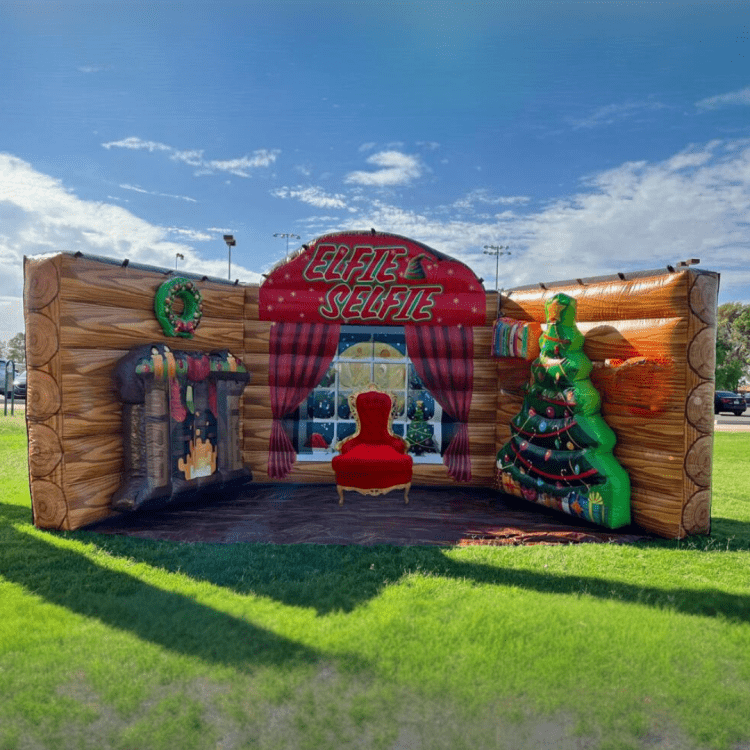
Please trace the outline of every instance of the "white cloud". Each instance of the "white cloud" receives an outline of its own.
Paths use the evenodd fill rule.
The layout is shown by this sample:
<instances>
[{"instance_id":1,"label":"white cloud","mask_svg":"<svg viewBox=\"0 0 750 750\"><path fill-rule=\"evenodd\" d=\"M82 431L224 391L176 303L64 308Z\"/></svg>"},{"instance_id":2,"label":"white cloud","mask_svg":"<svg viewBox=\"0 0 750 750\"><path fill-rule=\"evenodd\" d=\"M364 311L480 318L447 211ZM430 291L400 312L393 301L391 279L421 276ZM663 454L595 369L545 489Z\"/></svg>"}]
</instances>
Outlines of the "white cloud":
<instances>
[{"instance_id":1,"label":"white cloud","mask_svg":"<svg viewBox=\"0 0 750 750\"><path fill-rule=\"evenodd\" d=\"M527 196L499 196L493 200L489 200L486 202L492 203L496 205L515 205L524 204L528 203L531 199Z\"/></svg>"},{"instance_id":2,"label":"white cloud","mask_svg":"<svg viewBox=\"0 0 750 750\"><path fill-rule=\"evenodd\" d=\"M277 149L261 149L237 158L222 160L207 160L203 158L204 151L196 149L188 150L180 150L163 143L143 140L137 137L129 137L118 141L113 141L101 144L105 149L120 148L132 150L145 150L150 153L159 152L168 153L171 160L182 162L197 168L194 174L198 176L212 174L216 172L224 172L243 177L250 177L249 170L268 167L274 163L281 151Z\"/></svg>"},{"instance_id":3,"label":"white cloud","mask_svg":"<svg viewBox=\"0 0 750 750\"><path fill-rule=\"evenodd\" d=\"M345 196L340 194L329 195L319 187L305 187L299 186L295 188L284 187L276 189L271 194L276 197L284 199L295 199L318 208L335 209L343 209L347 207Z\"/></svg>"},{"instance_id":4,"label":"white cloud","mask_svg":"<svg viewBox=\"0 0 750 750\"><path fill-rule=\"evenodd\" d=\"M121 184L118 186L122 189L129 190L140 193L160 197L164 197L187 201L188 202L197 203L196 199L190 197L163 193L153 191L149 191L140 187L126 184Z\"/></svg>"},{"instance_id":5,"label":"white cloud","mask_svg":"<svg viewBox=\"0 0 750 750\"><path fill-rule=\"evenodd\" d=\"M488 189L482 188L471 191L463 197L451 204L450 208L468 211L473 210L476 204L480 204L493 206L506 205L522 205L528 203L531 199L527 196L503 196L493 195Z\"/></svg>"},{"instance_id":6,"label":"white cloud","mask_svg":"<svg viewBox=\"0 0 750 750\"><path fill-rule=\"evenodd\" d=\"M205 169L209 170L224 171L243 177L249 177L248 169L253 169L261 167L267 167L274 163L280 151L276 150L271 151L267 150L259 150L254 152L252 156L246 156L239 158L227 160L212 160L202 163Z\"/></svg>"},{"instance_id":7,"label":"white cloud","mask_svg":"<svg viewBox=\"0 0 750 750\"><path fill-rule=\"evenodd\" d=\"M701 150L695 151L688 149L672 157L665 162L666 169L673 171L685 170L692 167L697 167L707 163L712 157L712 151L719 143L718 141L706 145Z\"/></svg>"},{"instance_id":8,"label":"white cloud","mask_svg":"<svg viewBox=\"0 0 750 750\"><path fill-rule=\"evenodd\" d=\"M360 229L371 227L413 237L466 262L488 281L488 288L494 286L495 262L481 253L483 244L511 245L512 256L500 259L501 285L507 286L654 268L695 257L702 259L701 267L722 272L721 289L724 299L750 300L750 270L746 260L750 255L750 141L718 142L714 141L701 146L693 146L661 162L632 161L586 178L578 194L555 201L540 211L504 212L490 218L453 214L446 220L444 209L411 211L379 201L357 204L359 211L347 220L347 227ZM488 192L474 191L463 199L469 206L482 199L495 200Z\"/></svg>"},{"instance_id":9,"label":"white cloud","mask_svg":"<svg viewBox=\"0 0 750 750\"><path fill-rule=\"evenodd\" d=\"M721 288L725 291L744 283L738 271L748 277L742 257L747 255L750 243L746 218L750 212L750 148L728 150L716 141L701 148L694 147L660 163L632 162L593 176L586 183L592 190L555 203L540 213L519 220L518 225L526 228L532 237L525 255L525 277L528 282L538 281L539 269L553 270L558 277L599 274L661 266L691 257L700 257L705 268L724 272Z\"/></svg>"},{"instance_id":10,"label":"white cloud","mask_svg":"<svg viewBox=\"0 0 750 750\"><path fill-rule=\"evenodd\" d=\"M159 151L163 151L172 152L176 150L172 147L158 142L150 141L145 141L136 137L130 137L117 141L113 141L101 144L105 149L118 148L123 148L131 150L145 150L150 152Z\"/></svg>"},{"instance_id":11,"label":"white cloud","mask_svg":"<svg viewBox=\"0 0 750 750\"><path fill-rule=\"evenodd\" d=\"M166 230L171 234L175 234L180 236L189 241L198 242L209 241L215 239L213 235L197 230L174 227L170 227Z\"/></svg>"},{"instance_id":12,"label":"white cloud","mask_svg":"<svg viewBox=\"0 0 750 750\"><path fill-rule=\"evenodd\" d=\"M743 235L737 232L739 225L730 220L736 210L747 205L750 194L750 148L730 155L716 141L701 147L693 147L666 160L652 164L644 161L630 162L591 177L585 182L594 192L580 194L568 200L560 201L541 214L545 221L563 221L568 225L587 229L576 233L579 237L604 227L609 237L615 236L618 242L630 246L637 256L653 255L651 247L636 252L632 237L640 244L652 235L671 246L668 236L679 238L679 243L722 242L741 240Z\"/></svg>"},{"instance_id":13,"label":"white cloud","mask_svg":"<svg viewBox=\"0 0 750 750\"><path fill-rule=\"evenodd\" d=\"M391 232L416 239L436 249L464 261L482 275L490 265L482 256L481 249L484 244L507 244L511 238L516 244L529 239L519 234L520 228L512 223L494 220L484 221L439 218L428 211L412 211L380 201L373 201L361 213L347 220L345 228L360 229L373 227L377 230ZM492 274L494 283L494 262L492 262ZM332 230L342 227L340 226L327 228Z\"/></svg>"},{"instance_id":14,"label":"white cloud","mask_svg":"<svg viewBox=\"0 0 750 750\"><path fill-rule=\"evenodd\" d=\"M170 155L170 159L183 162L191 166L199 167L203 165L203 150L194 149L192 150L187 150L183 151L173 150Z\"/></svg>"},{"instance_id":15,"label":"white cloud","mask_svg":"<svg viewBox=\"0 0 750 750\"><path fill-rule=\"evenodd\" d=\"M346 183L381 187L407 184L421 175L422 170L418 158L398 151L391 150L374 154L367 159L367 163L379 168L375 171L355 171L348 174L345 180Z\"/></svg>"},{"instance_id":16,"label":"white cloud","mask_svg":"<svg viewBox=\"0 0 750 750\"><path fill-rule=\"evenodd\" d=\"M666 106L657 102L641 102L614 103L600 107L584 117L578 118L566 118L574 130L587 129L608 125L633 117L641 113L661 109Z\"/></svg>"},{"instance_id":17,"label":"white cloud","mask_svg":"<svg viewBox=\"0 0 750 750\"><path fill-rule=\"evenodd\" d=\"M6 342L16 334L24 331L23 300L19 297L0 297L0 342ZM0 371L0 377L4 374Z\"/></svg>"},{"instance_id":18,"label":"white cloud","mask_svg":"<svg viewBox=\"0 0 750 750\"><path fill-rule=\"evenodd\" d=\"M184 268L193 272L224 278L227 264L223 259L211 260L201 257L189 244L169 240L173 230L148 223L122 207L107 203L82 200L58 180L35 170L30 164L12 155L0 153L0 266L3 270L0 280L0 299L20 300L23 284L22 262L24 255L76 251L170 268L174 266L176 252L185 255ZM233 277L252 282L260 280L258 274L233 263ZM190 239L203 240L199 233Z\"/></svg>"},{"instance_id":19,"label":"white cloud","mask_svg":"<svg viewBox=\"0 0 750 750\"><path fill-rule=\"evenodd\" d=\"M695 106L702 110L714 109L722 106L733 105L750 105L750 86L740 90L705 98L697 102Z\"/></svg>"},{"instance_id":20,"label":"white cloud","mask_svg":"<svg viewBox=\"0 0 750 750\"><path fill-rule=\"evenodd\" d=\"M296 223L299 232L305 236L312 237L319 236L323 234L341 229L343 225L339 216L327 215L312 215L299 220Z\"/></svg>"}]
</instances>

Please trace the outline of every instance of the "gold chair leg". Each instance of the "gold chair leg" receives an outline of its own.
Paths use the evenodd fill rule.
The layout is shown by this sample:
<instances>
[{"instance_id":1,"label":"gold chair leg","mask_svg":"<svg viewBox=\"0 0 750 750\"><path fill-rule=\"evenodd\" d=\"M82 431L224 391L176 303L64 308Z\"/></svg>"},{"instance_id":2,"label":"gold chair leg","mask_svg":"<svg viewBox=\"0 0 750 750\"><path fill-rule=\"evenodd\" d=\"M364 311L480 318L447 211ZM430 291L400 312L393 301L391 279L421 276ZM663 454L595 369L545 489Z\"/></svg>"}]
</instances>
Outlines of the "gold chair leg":
<instances>
[{"instance_id":1,"label":"gold chair leg","mask_svg":"<svg viewBox=\"0 0 750 750\"><path fill-rule=\"evenodd\" d=\"M344 501L344 491L342 487L338 485L337 486L337 490L339 497L339 505L343 507Z\"/></svg>"},{"instance_id":2,"label":"gold chair leg","mask_svg":"<svg viewBox=\"0 0 750 750\"><path fill-rule=\"evenodd\" d=\"M409 500L408 494L409 494L410 487L410 483L406 485L405 490L405 505L408 504Z\"/></svg>"}]
</instances>

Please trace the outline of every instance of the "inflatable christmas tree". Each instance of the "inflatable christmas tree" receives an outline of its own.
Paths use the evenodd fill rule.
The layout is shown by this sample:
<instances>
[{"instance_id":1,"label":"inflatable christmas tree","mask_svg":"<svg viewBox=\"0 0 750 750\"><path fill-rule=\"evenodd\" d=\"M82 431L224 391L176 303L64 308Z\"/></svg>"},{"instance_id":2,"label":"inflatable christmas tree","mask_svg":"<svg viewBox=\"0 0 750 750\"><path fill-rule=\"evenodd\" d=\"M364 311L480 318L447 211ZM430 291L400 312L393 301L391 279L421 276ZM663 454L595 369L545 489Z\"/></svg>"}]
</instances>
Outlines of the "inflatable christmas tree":
<instances>
[{"instance_id":1,"label":"inflatable christmas tree","mask_svg":"<svg viewBox=\"0 0 750 750\"><path fill-rule=\"evenodd\" d=\"M600 414L600 398L589 377L593 365L583 351L584 338L576 326L576 301L566 294L557 294L546 303L547 330L540 339L540 354L532 363L529 387L521 410L511 422L512 438L497 454L498 481L503 491L612 528L630 523L630 479L612 453L616 441L615 436Z\"/></svg>"}]
</instances>

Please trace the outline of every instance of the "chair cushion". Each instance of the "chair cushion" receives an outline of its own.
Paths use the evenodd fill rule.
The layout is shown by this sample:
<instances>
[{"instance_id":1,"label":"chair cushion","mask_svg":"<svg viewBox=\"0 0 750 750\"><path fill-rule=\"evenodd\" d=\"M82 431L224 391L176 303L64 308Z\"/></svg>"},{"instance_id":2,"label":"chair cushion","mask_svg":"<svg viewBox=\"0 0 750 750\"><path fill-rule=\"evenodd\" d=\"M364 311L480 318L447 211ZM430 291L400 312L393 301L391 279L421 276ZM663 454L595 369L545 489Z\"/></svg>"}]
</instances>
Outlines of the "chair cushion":
<instances>
[{"instance_id":1,"label":"chair cushion","mask_svg":"<svg viewBox=\"0 0 750 750\"><path fill-rule=\"evenodd\" d=\"M360 443L343 455L335 456L332 460L332 467L336 475L337 485L365 489L379 489L409 483L412 477L413 460L411 456L400 453L389 445L369 445Z\"/></svg>"}]
</instances>

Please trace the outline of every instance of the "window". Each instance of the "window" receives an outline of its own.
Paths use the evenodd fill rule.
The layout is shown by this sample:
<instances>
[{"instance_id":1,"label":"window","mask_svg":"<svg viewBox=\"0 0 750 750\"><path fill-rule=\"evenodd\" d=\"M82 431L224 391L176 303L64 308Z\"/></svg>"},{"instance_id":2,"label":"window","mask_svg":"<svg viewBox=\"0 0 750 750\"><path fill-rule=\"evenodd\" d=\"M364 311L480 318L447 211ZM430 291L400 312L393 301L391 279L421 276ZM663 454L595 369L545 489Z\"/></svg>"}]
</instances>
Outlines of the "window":
<instances>
[{"instance_id":1,"label":"window","mask_svg":"<svg viewBox=\"0 0 750 750\"><path fill-rule=\"evenodd\" d=\"M416 463L442 463L441 456L453 434L453 421L443 411L421 381L407 355L403 327L342 326L336 355L328 372L293 415L292 442L300 460L330 461L338 442L355 432L356 423L349 409L348 396L371 383L394 395L393 432L411 442L409 451Z\"/></svg>"}]
</instances>

